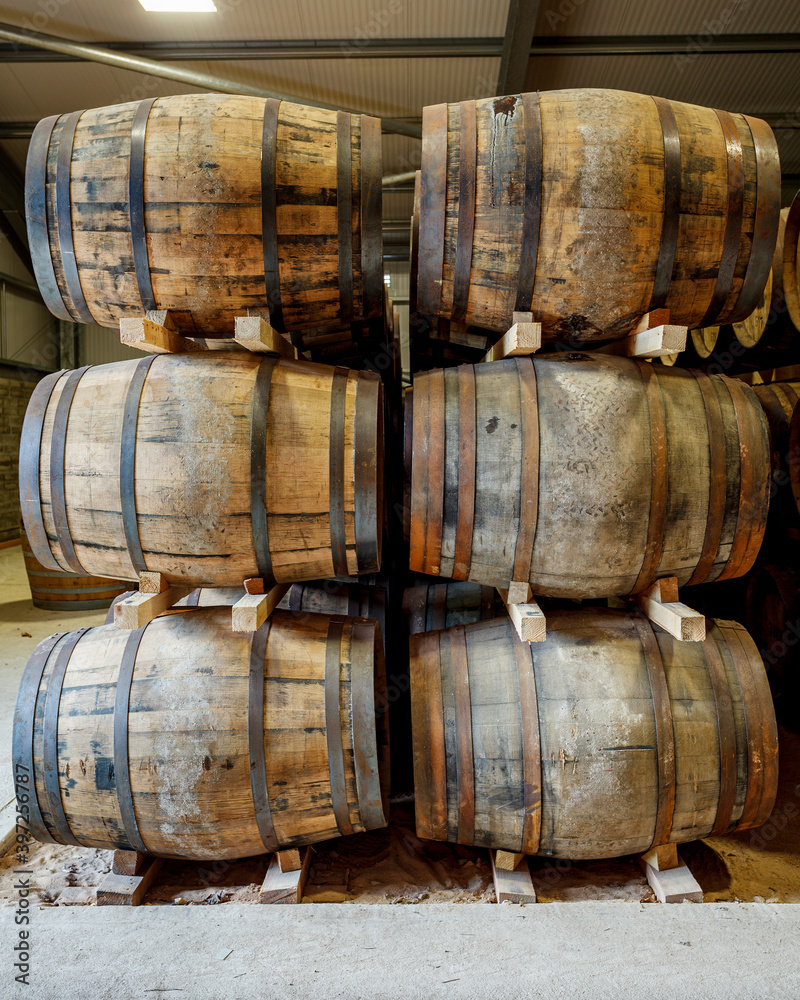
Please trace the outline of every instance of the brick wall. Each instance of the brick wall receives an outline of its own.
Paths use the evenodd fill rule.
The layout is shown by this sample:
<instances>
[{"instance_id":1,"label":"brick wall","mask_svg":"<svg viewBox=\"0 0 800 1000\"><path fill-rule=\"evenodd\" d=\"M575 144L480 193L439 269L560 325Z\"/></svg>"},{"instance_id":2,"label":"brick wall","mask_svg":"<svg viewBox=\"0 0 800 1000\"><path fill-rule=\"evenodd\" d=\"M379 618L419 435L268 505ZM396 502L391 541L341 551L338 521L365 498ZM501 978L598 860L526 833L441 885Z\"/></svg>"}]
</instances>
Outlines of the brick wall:
<instances>
[{"instance_id":1,"label":"brick wall","mask_svg":"<svg viewBox=\"0 0 800 1000\"><path fill-rule=\"evenodd\" d=\"M22 425L29 398L40 376L21 372L17 374L11 369L0 369L0 542L19 537L18 452Z\"/></svg>"}]
</instances>

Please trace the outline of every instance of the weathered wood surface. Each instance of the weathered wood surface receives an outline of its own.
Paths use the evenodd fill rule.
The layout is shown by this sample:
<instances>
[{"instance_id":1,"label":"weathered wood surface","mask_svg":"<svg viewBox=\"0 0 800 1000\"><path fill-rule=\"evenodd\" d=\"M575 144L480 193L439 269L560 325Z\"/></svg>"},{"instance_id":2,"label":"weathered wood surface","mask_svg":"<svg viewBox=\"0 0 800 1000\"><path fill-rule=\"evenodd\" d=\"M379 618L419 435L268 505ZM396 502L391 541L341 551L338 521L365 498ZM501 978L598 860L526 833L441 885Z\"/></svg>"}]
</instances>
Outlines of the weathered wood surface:
<instances>
[{"instance_id":1,"label":"weathered wood surface","mask_svg":"<svg viewBox=\"0 0 800 1000\"><path fill-rule=\"evenodd\" d=\"M511 581L528 579L536 596L585 598L642 592L659 577L676 576L680 586L740 576L752 566L763 537L769 498L769 447L767 427L759 402L740 381L594 353L544 358L537 356L417 374L411 420L410 566L413 571L507 588Z\"/></svg>"},{"instance_id":2,"label":"weathered wood surface","mask_svg":"<svg viewBox=\"0 0 800 1000\"><path fill-rule=\"evenodd\" d=\"M457 625L465 625L502 616L506 610L502 599L495 588L468 582L446 582L407 588L403 596L403 613L410 634L445 629Z\"/></svg>"},{"instance_id":3,"label":"weathered wood surface","mask_svg":"<svg viewBox=\"0 0 800 1000\"><path fill-rule=\"evenodd\" d=\"M98 886L96 894L96 905L120 905L139 906L147 891L155 880L163 864L163 858L144 857L142 862L137 871L127 874L118 873L114 870L106 876L102 883Z\"/></svg>"},{"instance_id":4,"label":"weathered wood surface","mask_svg":"<svg viewBox=\"0 0 800 1000\"><path fill-rule=\"evenodd\" d=\"M784 300L794 327L800 331L800 192L797 193L786 217L783 230L783 246L782 291Z\"/></svg>"},{"instance_id":5,"label":"weathered wood surface","mask_svg":"<svg viewBox=\"0 0 800 1000\"><path fill-rule=\"evenodd\" d=\"M792 449L791 431L793 415L797 409L800 398L800 380L798 372L794 380L753 386L753 390L763 409L769 426L772 472L772 491L768 524L771 537L778 539L784 536L800 537L800 518L793 495L792 481L800 461L800 451Z\"/></svg>"},{"instance_id":6,"label":"weathered wood surface","mask_svg":"<svg viewBox=\"0 0 800 1000\"><path fill-rule=\"evenodd\" d=\"M101 610L109 606L115 597L127 591L127 583L100 577L85 576L44 568L33 554L23 526L21 533L23 558L34 607L44 610L61 611L82 611Z\"/></svg>"},{"instance_id":7,"label":"weathered wood surface","mask_svg":"<svg viewBox=\"0 0 800 1000\"><path fill-rule=\"evenodd\" d=\"M716 347L719 336L720 330L719 326L715 325L698 329L694 329L690 331L691 340L697 353L701 359L707 359L711 357Z\"/></svg>"},{"instance_id":8,"label":"weathered wood surface","mask_svg":"<svg viewBox=\"0 0 800 1000\"><path fill-rule=\"evenodd\" d=\"M251 856L384 826L388 812L388 740L383 653L376 623L339 616L313 615L302 621L285 611L274 611L266 641L263 715L249 696L252 636L230 632L230 608L192 610L155 619L143 632L134 662L128 713L115 712L118 677L128 635L108 625L88 630L79 640L68 663L57 709L57 802L48 797L43 765L47 718L48 686L65 637L61 638L46 659L34 717L19 704L15 728L15 754L32 740L35 787L44 825L44 835L65 843L64 831L83 846L129 850L137 830L149 855L213 860ZM274 843L265 844L257 820L253 787L265 781L268 823ZM135 824L123 819L123 774L128 773ZM123 723L127 730L126 753L114 737ZM262 763L250 754L263 741ZM61 827L54 811L63 811Z\"/></svg>"},{"instance_id":9,"label":"weathered wood surface","mask_svg":"<svg viewBox=\"0 0 800 1000\"><path fill-rule=\"evenodd\" d=\"M140 362L126 361L88 368L78 382L66 425L63 471L55 462L56 479L51 479L55 416L69 373L59 378L47 403L40 448L36 435L23 433L20 468L23 514L27 531L41 509L49 551L35 553L67 568L64 533L56 530L51 499L53 487L63 481L67 523L78 562L85 572L131 580L139 578L124 529L139 535L146 570L161 572L169 583L202 586L240 587L244 579L261 575L267 552L276 583L336 576L335 553L338 546L339 572L355 575L379 570L382 527L382 385L376 375L285 359L274 359L266 407L258 391L260 366L273 363L245 352L155 356L143 382L136 425L123 446L123 417L130 386ZM133 509L123 518L122 460L132 461ZM41 467L40 499L23 485L38 461ZM253 534L266 506L266 533ZM254 450L266 439L263 461Z\"/></svg>"},{"instance_id":10,"label":"weathered wood surface","mask_svg":"<svg viewBox=\"0 0 800 1000\"><path fill-rule=\"evenodd\" d=\"M264 904L298 904L302 902L302 898L312 858L312 848L306 847L299 852L302 856L297 868L289 870L281 868L280 859L280 854L276 854L270 861L268 870L259 892L259 901Z\"/></svg>"},{"instance_id":11,"label":"weathered wood surface","mask_svg":"<svg viewBox=\"0 0 800 1000\"><path fill-rule=\"evenodd\" d=\"M550 612L545 643L521 644L508 618L411 636L411 685L417 833L422 837L508 851L577 859L605 858L644 852L663 843L679 843L760 825L770 815L777 789L777 729L764 667L749 635L736 623L714 621L704 643L682 643L635 613L596 608Z\"/></svg>"},{"instance_id":12,"label":"weathered wood surface","mask_svg":"<svg viewBox=\"0 0 800 1000\"><path fill-rule=\"evenodd\" d=\"M732 324L734 333L738 341L746 348L750 349L755 347L759 342L766 329L772 305L773 289L773 272L771 271L767 279L765 287L758 304L751 314L744 319Z\"/></svg>"},{"instance_id":13,"label":"weathered wood surface","mask_svg":"<svg viewBox=\"0 0 800 1000\"><path fill-rule=\"evenodd\" d=\"M503 333L511 324L512 310L531 310L546 336L567 342L614 339L629 333L640 316L657 307L669 307L673 323L689 327L742 320L753 310L770 271L780 205L780 171L775 138L763 121L621 91L592 89L509 96L424 108L423 123L417 311L450 318L459 309L466 323ZM655 293L660 250L669 257L673 225L677 225L672 265L665 268L666 296ZM669 158L662 115L675 118ZM723 119L739 161L730 163ZM458 271L468 279L467 294L458 293ZM746 296L741 295L751 258L754 262ZM756 227L757 198L768 203ZM535 226L536 203L540 203L539 225ZM734 261L731 274L723 262Z\"/></svg>"},{"instance_id":14,"label":"weathered wood surface","mask_svg":"<svg viewBox=\"0 0 800 1000\"><path fill-rule=\"evenodd\" d=\"M280 102L276 128L266 128L264 99L211 93L157 98L146 121L142 168L147 271L157 309L171 309L179 332L232 336L234 317L256 307L281 315L287 331L380 315L382 282L380 134L377 119ZM144 312L134 266L129 187L133 124L139 102L84 111L78 120L70 157L69 205L78 277L92 322L114 328L120 318ZM28 174L46 157L47 244L41 250L53 261L60 312L68 320L76 305L65 281L62 256L65 234L56 223L55 202L57 163L68 116L60 116L45 147L31 146ZM350 232L350 259L342 264L352 277L352 317L346 302L345 282L340 283L340 232ZM274 199L274 234L262 245L262 200L268 205ZM274 246L280 281L265 280L265 258ZM262 193L262 156L274 162L274 179ZM368 162L362 162L365 132L369 149Z\"/></svg>"},{"instance_id":15,"label":"weathered wood surface","mask_svg":"<svg viewBox=\"0 0 800 1000\"><path fill-rule=\"evenodd\" d=\"M507 902L529 904L538 902L527 861L523 862L520 866L509 869L500 863L500 856L506 852L490 851L490 855L495 893L496 903L502 903Z\"/></svg>"}]
</instances>

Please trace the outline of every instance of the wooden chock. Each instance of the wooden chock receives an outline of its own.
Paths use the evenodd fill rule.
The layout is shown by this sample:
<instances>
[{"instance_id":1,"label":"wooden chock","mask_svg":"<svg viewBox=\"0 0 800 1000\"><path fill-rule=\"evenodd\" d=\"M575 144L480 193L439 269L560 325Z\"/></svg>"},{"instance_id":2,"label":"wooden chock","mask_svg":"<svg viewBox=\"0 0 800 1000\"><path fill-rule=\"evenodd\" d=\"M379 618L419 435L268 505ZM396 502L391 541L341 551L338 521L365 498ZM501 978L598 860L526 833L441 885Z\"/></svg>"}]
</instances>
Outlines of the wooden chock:
<instances>
[{"instance_id":1,"label":"wooden chock","mask_svg":"<svg viewBox=\"0 0 800 1000\"><path fill-rule=\"evenodd\" d=\"M505 603L510 617L521 640L528 642L537 642L546 640L546 619L538 604L532 600L531 589L528 583L511 582L508 590L497 588L500 595ZM511 599L524 597L524 600Z\"/></svg>"},{"instance_id":2,"label":"wooden chock","mask_svg":"<svg viewBox=\"0 0 800 1000\"><path fill-rule=\"evenodd\" d=\"M641 856L642 861L658 871L664 871L672 868L679 867L682 863L678 853L676 844L666 844L652 848Z\"/></svg>"},{"instance_id":3,"label":"wooden chock","mask_svg":"<svg viewBox=\"0 0 800 1000\"><path fill-rule=\"evenodd\" d=\"M672 857L669 851L659 857L658 853L663 849L659 847L648 852L640 857L640 862L649 883L655 894L658 901L663 903L696 902L703 903L703 891L675 849L674 854L675 864L671 864ZM656 860L657 864L668 864L668 867L654 867L651 860ZM676 845L664 845L668 848Z\"/></svg>"},{"instance_id":4,"label":"wooden chock","mask_svg":"<svg viewBox=\"0 0 800 1000\"><path fill-rule=\"evenodd\" d=\"M173 320L168 310L147 311L143 317L124 317L120 319L120 343L147 353L164 354L179 354L206 350L205 346L178 333Z\"/></svg>"},{"instance_id":5,"label":"wooden chock","mask_svg":"<svg viewBox=\"0 0 800 1000\"><path fill-rule=\"evenodd\" d=\"M275 856L277 860L280 871L283 873L298 871L302 868L302 862L301 851L298 849L287 849L276 852Z\"/></svg>"},{"instance_id":6,"label":"wooden chock","mask_svg":"<svg viewBox=\"0 0 800 1000\"><path fill-rule=\"evenodd\" d=\"M290 588L290 584L278 584L265 592L263 580L250 579L245 582L246 593L237 603L232 606L232 630L238 632L256 632L281 601Z\"/></svg>"},{"instance_id":7,"label":"wooden chock","mask_svg":"<svg viewBox=\"0 0 800 1000\"><path fill-rule=\"evenodd\" d=\"M140 574L139 591L114 605L114 627L124 630L134 630L142 627L155 619L158 615L171 608L180 600L188 595L194 588L183 586L170 586L160 573L152 572L144 572Z\"/></svg>"},{"instance_id":8,"label":"wooden chock","mask_svg":"<svg viewBox=\"0 0 800 1000\"><path fill-rule=\"evenodd\" d=\"M643 316L629 335L599 348L599 352L629 357L650 358L679 353L685 350L688 333L688 327L669 324L670 314L669 309L656 309Z\"/></svg>"},{"instance_id":9,"label":"wooden chock","mask_svg":"<svg viewBox=\"0 0 800 1000\"><path fill-rule=\"evenodd\" d=\"M706 636L706 626L705 617L679 601L677 580L674 576L658 580L644 592L634 596L634 602L650 620L664 629L680 641L688 641L703 642Z\"/></svg>"},{"instance_id":10,"label":"wooden chock","mask_svg":"<svg viewBox=\"0 0 800 1000\"><path fill-rule=\"evenodd\" d=\"M128 851L115 851L112 871L97 888L96 905L123 905L138 906L163 865L163 859Z\"/></svg>"},{"instance_id":11,"label":"wooden chock","mask_svg":"<svg viewBox=\"0 0 800 1000\"><path fill-rule=\"evenodd\" d=\"M507 332L486 354L483 359L484 362L496 361L504 358L529 355L541 349L542 339L541 324L533 321L532 313L518 312L513 312L513 324Z\"/></svg>"},{"instance_id":12,"label":"wooden chock","mask_svg":"<svg viewBox=\"0 0 800 1000\"><path fill-rule=\"evenodd\" d=\"M510 870L497 866L497 854L504 854L512 859L515 855L509 853L489 850L496 898L496 902L537 903L537 897L527 862L516 869Z\"/></svg>"},{"instance_id":13,"label":"wooden chock","mask_svg":"<svg viewBox=\"0 0 800 1000\"><path fill-rule=\"evenodd\" d=\"M312 847L299 848L300 866L296 870L282 871L280 865L278 855L285 852L280 852L272 857L267 873L259 893L259 901L266 904L285 903L300 903L310 867L312 855Z\"/></svg>"},{"instance_id":14,"label":"wooden chock","mask_svg":"<svg viewBox=\"0 0 800 1000\"><path fill-rule=\"evenodd\" d=\"M288 359L296 359L296 352L293 346L261 316L255 315L235 317L235 330L234 339L239 345L252 352L276 354Z\"/></svg>"},{"instance_id":15,"label":"wooden chock","mask_svg":"<svg viewBox=\"0 0 800 1000\"><path fill-rule=\"evenodd\" d=\"M506 871L513 871L519 868L526 856L524 853L513 852L515 853L500 850L495 851L495 857L494 861L497 868Z\"/></svg>"}]
</instances>

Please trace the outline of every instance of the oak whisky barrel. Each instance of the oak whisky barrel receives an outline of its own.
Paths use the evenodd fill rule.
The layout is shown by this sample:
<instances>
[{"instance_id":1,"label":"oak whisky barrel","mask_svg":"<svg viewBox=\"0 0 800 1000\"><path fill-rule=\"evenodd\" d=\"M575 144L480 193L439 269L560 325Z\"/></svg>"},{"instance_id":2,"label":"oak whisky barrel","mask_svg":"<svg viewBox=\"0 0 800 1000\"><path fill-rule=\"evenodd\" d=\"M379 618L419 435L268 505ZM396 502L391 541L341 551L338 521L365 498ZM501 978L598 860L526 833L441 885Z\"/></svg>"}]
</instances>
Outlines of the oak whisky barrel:
<instances>
[{"instance_id":1,"label":"oak whisky barrel","mask_svg":"<svg viewBox=\"0 0 800 1000\"><path fill-rule=\"evenodd\" d=\"M411 681L417 833L421 837L518 852L574 859L600 859L647 851L651 846L683 842L758 826L770 815L777 792L777 733L774 712L763 665L749 634L735 622L709 621L708 639L701 643L679 642L636 612L595 609L550 612L545 642L521 643L509 618L411 636Z\"/></svg>"},{"instance_id":2,"label":"oak whisky barrel","mask_svg":"<svg viewBox=\"0 0 800 1000\"><path fill-rule=\"evenodd\" d=\"M502 587L513 581L530 582L535 595L571 598L597 598L641 592L659 577L676 576L680 585L727 579L744 574L752 565L763 538L769 498L770 458L766 419L751 389L741 381L595 353L524 357L417 374L414 382L410 455L410 569L415 572Z\"/></svg>"},{"instance_id":3,"label":"oak whisky barrel","mask_svg":"<svg viewBox=\"0 0 800 1000\"><path fill-rule=\"evenodd\" d=\"M321 615L301 619L279 610L253 635L230 632L229 609L215 608L167 615L130 634L109 625L49 638L37 647L22 679L15 712L13 750L15 773L30 774L31 831L38 840L199 860L245 857L385 826L388 813L388 729L382 644L376 621Z\"/></svg>"},{"instance_id":4,"label":"oak whisky barrel","mask_svg":"<svg viewBox=\"0 0 800 1000\"><path fill-rule=\"evenodd\" d=\"M380 119L245 96L196 94L151 99L46 118L38 124L31 140L26 171L26 217L36 277L46 304L61 319L115 327L121 317L140 315L151 309L169 309L180 332L232 336L235 316L261 308L278 331L380 318L383 296L381 150Z\"/></svg>"},{"instance_id":5,"label":"oak whisky barrel","mask_svg":"<svg viewBox=\"0 0 800 1000\"><path fill-rule=\"evenodd\" d=\"M760 119L622 91L583 89L517 95L424 108L423 113L417 310L503 333L512 325L512 311L532 311L546 337L567 342L615 339L630 332L643 313L668 307L672 323L693 327L742 321L756 308L770 272L780 209L780 169L776 142L770 127Z\"/></svg>"},{"instance_id":6,"label":"oak whisky barrel","mask_svg":"<svg viewBox=\"0 0 800 1000\"><path fill-rule=\"evenodd\" d=\"M496 589L469 582L449 582L408 587L403 594L403 612L409 634L445 629L457 625L464 625L483 620L493 619L506 613L505 607Z\"/></svg>"},{"instance_id":7,"label":"oak whisky barrel","mask_svg":"<svg viewBox=\"0 0 800 1000\"><path fill-rule=\"evenodd\" d=\"M379 570L382 526L382 385L375 374L238 352L217 352L213 354L159 355L46 376L34 389L23 426L20 455L20 492L25 527L36 557L45 567L134 581L143 570L162 572L168 582L192 586L241 587L245 578L260 577L269 583L368 573Z\"/></svg>"},{"instance_id":8,"label":"oak whisky barrel","mask_svg":"<svg viewBox=\"0 0 800 1000\"><path fill-rule=\"evenodd\" d=\"M114 598L126 592L127 584L120 581L71 573L46 568L35 558L23 528L21 535L22 550L33 606L42 610L86 612L108 608Z\"/></svg>"},{"instance_id":9,"label":"oak whisky barrel","mask_svg":"<svg viewBox=\"0 0 800 1000\"><path fill-rule=\"evenodd\" d=\"M773 541L788 536L800 539L800 518L792 495L791 476L800 459L800 454L792 454L790 440L792 418L800 399L800 382L771 383L753 386L753 390L764 411L769 428L772 469L771 494L768 525Z\"/></svg>"}]
</instances>

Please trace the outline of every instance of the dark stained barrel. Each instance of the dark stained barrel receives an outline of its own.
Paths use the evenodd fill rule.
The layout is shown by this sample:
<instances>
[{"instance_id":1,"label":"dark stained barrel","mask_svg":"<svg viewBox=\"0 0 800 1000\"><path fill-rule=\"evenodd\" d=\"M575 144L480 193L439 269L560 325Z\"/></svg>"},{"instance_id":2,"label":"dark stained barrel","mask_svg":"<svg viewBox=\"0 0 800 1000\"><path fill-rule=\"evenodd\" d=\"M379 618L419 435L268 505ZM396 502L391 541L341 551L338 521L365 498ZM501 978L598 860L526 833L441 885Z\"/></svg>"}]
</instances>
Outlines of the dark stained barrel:
<instances>
[{"instance_id":1,"label":"dark stained barrel","mask_svg":"<svg viewBox=\"0 0 800 1000\"><path fill-rule=\"evenodd\" d=\"M36 648L22 679L15 712L13 748L15 774L30 774L30 829L40 841L147 852L156 856L216 860L250 856L385 826L388 813L388 737L383 650L377 622L342 616L300 616L277 610L255 634L230 632L230 609L216 608L169 614L130 634L110 625L49 638Z\"/></svg>"},{"instance_id":2,"label":"dark stained barrel","mask_svg":"<svg viewBox=\"0 0 800 1000\"><path fill-rule=\"evenodd\" d=\"M451 582L415 586L406 589L403 596L403 611L409 634L445 629L457 625L464 625L479 621L493 619L506 613L505 606L496 589L469 582Z\"/></svg>"},{"instance_id":3,"label":"dark stained barrel","mask_svg":"<svg viewBox=\"0 0 800 1000\"><path fill-rule=\"evenodd\" d=\"M769 501L770 457L766 419L751 388L738 380L605 355L571 354L554 357L523 357L417 374L414 382L410 455L410 569L415 572L502 587L513 581L530 582L535 595L591 599L639 592L662 576L677 576L680 585L724 580L744 574L753 564L763 538Z\"/></svg>"},{"instance_id":4,"label":"dark stained barrel","mask_svg":"<svg viewBox=\"0 0 800 1000\"><path fill-rule=\"evenodd\" d=\"M642 315L657 308L669 308L672 323L693 327L742 321L757 307L770 273L777 232L781 189L778 150L771 128L759 119L638 94L602 89L577 89L508 96L427 107L423 111L417 311L504 333L512 324L513 311L532 311L546 338L567 342L612 340L630 332Z\"/></svg>"},{"instance_id":5,"label":"dark stained barrel","mask_svg":"<svg viewBox=\"0 0 800 1000\"><path fill-rule=\"evenodd\" d=\"M790 565L767 564L759 567L750 577L746 597L746 617L747 627L758 647L766 668L778 720L796 730L800 729L800 574Z\"/></svg>"},{"instance_id":6,"label":"dark stained barrel","mask_svg":"<svg viewBox=\"0 0 800 1000\"><path fill-rule=\"evenodd\" d=\"M417 833L422 838L571 859L601 859L646 851L651 847L761 826L770 814L777 792L777 726L764 668L750 635L737 623L711 620L705 642L679 642L637 613L594 608L549 613L545 642L522 643L508 618L411 636L411 672Z\"/></svg>"}]
</instances>

